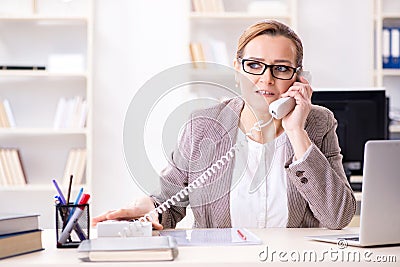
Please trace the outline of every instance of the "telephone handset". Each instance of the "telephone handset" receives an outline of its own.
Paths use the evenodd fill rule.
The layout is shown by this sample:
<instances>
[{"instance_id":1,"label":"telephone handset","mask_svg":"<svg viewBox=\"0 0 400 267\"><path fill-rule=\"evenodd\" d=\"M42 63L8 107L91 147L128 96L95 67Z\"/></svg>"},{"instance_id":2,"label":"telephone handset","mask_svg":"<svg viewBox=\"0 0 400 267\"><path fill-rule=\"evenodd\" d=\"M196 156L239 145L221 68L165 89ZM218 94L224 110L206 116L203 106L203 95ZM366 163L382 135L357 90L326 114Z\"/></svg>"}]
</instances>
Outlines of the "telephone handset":
<instances>
[{"instance_id":1,"label":"telephone handset","mask_svg":"<svg viewBox=\"0 0 400 267\"><path fill-rule=\"evenodd\" d=\"M284 117L293 110L296 104L294 98L290 97L286 97L275 100L269 106L269 111L272 117L276 119L281 119Z\"/></svg>"},{"instance_id":2,"label":"telephone handset","mask_svg":"<svg viewBox=\"0 0 400 267\"><path fill-rule=\"evenodd\" d=\"M306 70L300 70L298 74L297 75L296 81L298 81L299 83L300 79L298 78L303 77L311 84L312 79L311 72Z\"/></svg>"},{"instance_id":3,"label":"telephone handset","mask_svg":"<svg viewBox=\"0 0 400 267\"><path fill-rule=\"evenodd\" d=\"M295 105L295 101L293 98L289 97L284 97L286 98L281 98L273 102L269 105L269 111L272 116L276 119L281 119L284 117L294 109ZM311 75L310 71L302 70L298 73L297 77L297 81L301 81L299 79L301 76L305 78L310 84L311 82Z\"/></svg>"}]
</instances>

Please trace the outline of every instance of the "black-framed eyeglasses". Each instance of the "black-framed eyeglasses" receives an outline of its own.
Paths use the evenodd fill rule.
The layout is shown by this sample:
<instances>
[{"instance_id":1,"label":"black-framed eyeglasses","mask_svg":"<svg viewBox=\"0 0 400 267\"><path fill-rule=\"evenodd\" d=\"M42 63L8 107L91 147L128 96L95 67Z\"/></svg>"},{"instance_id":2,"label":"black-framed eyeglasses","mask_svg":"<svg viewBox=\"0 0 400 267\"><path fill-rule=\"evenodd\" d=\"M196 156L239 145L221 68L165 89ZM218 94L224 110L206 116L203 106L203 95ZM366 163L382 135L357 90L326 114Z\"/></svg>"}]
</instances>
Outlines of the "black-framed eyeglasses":
<instances>
[{"instance_id":1,"label":"black-framed eyeglasses","mask_svg":"<svg viewBox=\"0 0 400 267\"><path fill-rule=\"evenodd\" d=\"M244 72L254 75L263 75L268 68L269 68L272 76L277 79L284 80L288 80L292 79L295 73L299 71L301 67L294 68L294 67L283 65L269 65L259 61L250 59L240 59L239 57L239 61L241 61L242 67Z\"/></svg>"}]
</instances>

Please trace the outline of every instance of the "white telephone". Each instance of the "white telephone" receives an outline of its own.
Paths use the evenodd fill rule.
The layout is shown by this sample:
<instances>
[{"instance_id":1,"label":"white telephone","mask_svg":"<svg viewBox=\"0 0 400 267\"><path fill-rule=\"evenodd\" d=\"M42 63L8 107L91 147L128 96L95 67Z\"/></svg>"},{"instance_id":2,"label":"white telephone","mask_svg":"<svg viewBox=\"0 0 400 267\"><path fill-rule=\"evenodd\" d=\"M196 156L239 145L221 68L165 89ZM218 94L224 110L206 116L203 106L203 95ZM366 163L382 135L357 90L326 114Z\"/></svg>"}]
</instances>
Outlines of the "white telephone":
<instances>
[{"instance_id":1,"label":"white telephone","mask_svg":"<svg viewBox=\"0 0 400 267\"><path fill-rule=\"evenodd\" d=\"M98 237L116 237L143 236L152 236L152 223L149 221L141 221L137 220L131 221L119 221L111 220L109 221L105 221L98 223L97 228L97 233Z\"/></svg>"},{"instance_id":2,"label":"white telephone","mask_svg":"<svg viewBox=\"0 0 400 267\"><path fill-rule=\"evenodd\" d=\"M269 106L269 113L276 119L281 119L287 115L287 114L293 110L296 104L294 98L290 97L284 97L286 98L281 98L277 100L272 102Z\"/></svg>"}]
</instances>

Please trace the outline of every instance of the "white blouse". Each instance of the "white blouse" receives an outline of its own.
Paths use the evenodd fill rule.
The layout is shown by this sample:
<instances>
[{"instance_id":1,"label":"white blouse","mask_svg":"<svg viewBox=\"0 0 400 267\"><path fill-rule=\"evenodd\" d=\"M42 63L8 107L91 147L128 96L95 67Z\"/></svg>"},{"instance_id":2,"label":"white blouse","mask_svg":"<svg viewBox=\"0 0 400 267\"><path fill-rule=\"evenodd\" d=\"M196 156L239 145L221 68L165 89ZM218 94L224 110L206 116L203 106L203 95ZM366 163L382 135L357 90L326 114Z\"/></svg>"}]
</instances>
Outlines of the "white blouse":
<instances>
[{"instance_id":1,"label":"white blouse","mask_svg":"<svg viewBox=\"0 0 400 267\"><path fill-rule=\"evenodd\" d=\"M285 132L272 141L265 144L258 143L245 136L243 132L239 129L238 131L237 142L247 141L245 146L235 155L234 164L233 178L230 195L230 210L232 227L264 228L267 227L286 227L288 219L287 186L286 175L284 170L285 158L285 143L289 141Z\"/></svg>"}]
</instances>

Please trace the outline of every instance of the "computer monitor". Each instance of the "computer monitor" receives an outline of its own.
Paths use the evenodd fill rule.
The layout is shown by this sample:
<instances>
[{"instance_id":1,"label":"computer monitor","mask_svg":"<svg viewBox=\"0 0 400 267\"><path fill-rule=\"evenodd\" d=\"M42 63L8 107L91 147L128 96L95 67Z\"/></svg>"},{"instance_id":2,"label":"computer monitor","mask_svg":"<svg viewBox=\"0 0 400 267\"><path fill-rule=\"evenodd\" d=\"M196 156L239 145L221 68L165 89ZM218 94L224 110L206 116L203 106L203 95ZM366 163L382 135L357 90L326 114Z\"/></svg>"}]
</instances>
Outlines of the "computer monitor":
<instances>
[{"instance_id":1,"label":"computer monitor","mask_svg":"<svg viewBox=\"0 0 400 267\"><path fill-rule=\"evenodd\" d=\"M388 100L386 97L384 89L367 89L363 90L359 89L321 89L313 91L312 103L323 106L331 110L338 122L337 133L343 157L343 163L346 174L349 180L351 175L362 175L364 154L364 146L367 140L371 140L388 139Z\"/></svg>"}]
</instances>

